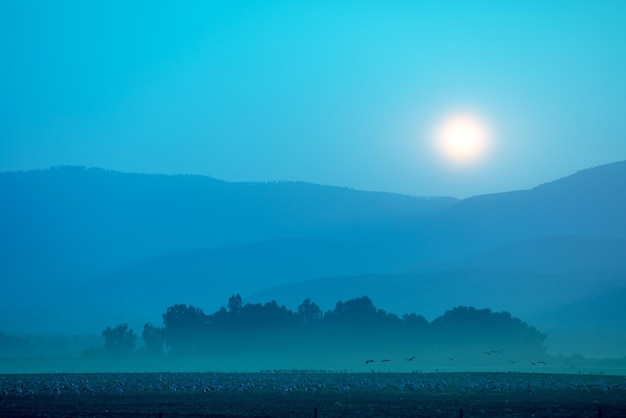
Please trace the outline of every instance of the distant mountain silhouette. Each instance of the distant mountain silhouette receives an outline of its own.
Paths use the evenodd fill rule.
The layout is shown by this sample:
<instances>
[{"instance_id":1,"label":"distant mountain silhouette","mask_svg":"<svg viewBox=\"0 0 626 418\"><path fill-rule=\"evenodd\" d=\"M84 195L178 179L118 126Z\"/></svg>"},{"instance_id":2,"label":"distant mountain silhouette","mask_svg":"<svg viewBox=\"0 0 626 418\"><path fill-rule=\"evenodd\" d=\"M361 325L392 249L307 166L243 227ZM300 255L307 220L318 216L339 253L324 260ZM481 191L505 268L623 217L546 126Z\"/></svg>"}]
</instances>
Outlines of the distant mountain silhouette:
<instances>
[{"instance_id":1,"label":"distant mountain silhouette","mask_svg":"<svg viewBox=\"0 0 626 418\"><path fill-rule=\"evenodd\" d=\"M85 314L75 314L87 309L98 313L90 317L90 321L102 323L122 317L135 318L141 324L148 321L159 322L158 314L173 303L187 303L214 311L224 304L233 293L244 293L246 302L263 303L269 300L275 300L294 309L306 298L314 300L325 310L332 309L337 301L368 295L382 308L395 313L418 312L432 319L451 307L461 305L507 310L520 317L530 320L545 312L594 296L623 285L626 271L593 272L557 274L505 269L454 269L411 275L362 274L351 276L337 276L342 271L349 271L362 264L356 259L315 267L316 262L322 262L330 253L322 253L320 257L311 256L303 246L291 243L295 247L293 256L284 256L285 265L282 270L273 263L263 265L251 251L227 272L226 267L232 256L239 256L237 251L195 251L182 253L177 257L166 257L142 262L89 283L50 291L48 295L79 294L83 295L80 299L72 298L63 307L66 317L77 316L77 320L86 320ZM274 243L268 248L258 245L249 246L272 258L271 253L279 247ZM353 254L368 254L357 247ZM312 243L323 250L325 245ZM194 256L204 254L206 258Z\"/></svg>"},{"instance_id":2,"label":"distant mountain silhouette","mask_svg":"<svg viewBox=\"0 0 626 418\"><path fill-rule=\"evenodd\" d=\"M596 329L611 328L615 326L620 326L625 330L624 337L626 338L626 295L626 286L622 286L607 292L583 300L571 303L558 309L549 311L542 315L542 322L552 327L560 325L564 319L573 320L571 324L577 327L581 327L589 329Z\"/></svg>"},{"instance_id":3,"label":"distant mountain silhouette","mask_svg":"<svg viewBox=\"0 0 626 418\"><path fill-rule=\"evenodd\" d=\"M397 313L419 312L431 321L451 306L462 305L508 311L532 324L548 334L548 345L555 353L560 352L571 354L581 352L591 356L599 355L622 356L626 337L626 314L625 309L626 270L573 272L557 274L501 269L457 269L437 271L413 275L370 275L316 279L276 287L253 294L245 300L254 303L273 299L290 307L295 307L306 297L312 298L325 310L332 309L337 298L353 298L363 294L371 295L376 306Z\"/></svg>"},{"instance_id":4,"label":"distant mountain silhouette","mask_svg":"<svg viewBox=\"0 0 626 418\"><path fill-rule=\"evenodd\" d=\"M149 258L140 261L106 276L107 281L116 280L125 282L136 277L151 277L154 284L176 277L188 277L192 283L202 280L213 282L212 286L223 286L232 289L234 285L249 286L252 277L260 288L313 278L334 276L358 273L381 273L400 269L403 264L400 256L394 251L368 244L308 240L300 239L283 239L256 243L210 249L198 249Z\"/></svg>"},{"instance_id":5,"label":"distant mountain silhouette","mask_svg":"<svg viewBox=\"0 0 626 418\"><path fill-rule=\"evenodd\" d=\"M504 269L523 270L547 273L556 273L589 271L626 270L626 239L609 237L555 236L547 236L510 243L495 249L457 260L430 264L427 268L414 268L413 272L428 270L442 270L463 268Z\"/></svg>"},{"instance_id":6,"label":"distant mountain silhouette","mask_svg":"<svg viewBox=\"0 0 626 418\"><path fill-rule=\"evenodd\" d=\"M351 189L295 182L253 183L232 183L201 176L179 176L131 174L79 167L60 167L47 170L0 173L0 274L13 292L0 295L0 305L10 313L12 308L27 311L50 303L48 289L65 289L98 278L106 283L110 272L152 256L152 260L143 262L143 273L154 269L147 264L154 262L169 271L181 270L174 279L178 285L193 288L202 277L185 275L190 272L190 253L187 258L179 253L195 249L239 246L244 253L249 250L244 244L271 240L296 239L325 242L328 248L324 250L309 248L309 267L317 251L335 252L336 265L342 265L342 258L351 258L349 246L340 247L332 241L381 247L401 253L415 241L424 225L437 214L456 203L454 198L422 198L388 193L359 191ZM373 271L379 271L385 262L369 253L357 263L352 258L350 273L355 274L377 266ZM69 295L59 295L56 305L69 306L63 298L80 299L77 289L87 287L80 285ZM230 260L235 272L239 263L249 259L247 255L230 254L224 260ZM146 284L152 282L152 277L142 275L135 264L136 276L128 280ZM217 276L229 268L223 263L215 272L206 271L206 278ZM19 315L6 323L0 322L0 329L18 326ZM280 257L274 257L273 275L282 269ZM249 266L248 282L261 281ZM211 256L199 249L198 258L208 255L206 266L218 266L210 262ZM179 252L166 260L157 257ZM347 270L341 269L331 274L347 274ZM395 269L393 262L384 269ZM231 254L232 248L221 252ZM267 278L271 273L265 268Z\"/></svg>"},{"instance_id":7,"label":"distant mountain silhouette","mask_svg":"<svg viewBox=\"0 0 626 418\"><path fill-rule=\"evenodd\" d=\"M418 254L423 259L449 259L467 256L518 241L550 236L626 237L626 162L618 162L581 171L568 177L527 190L478 196L465 199L439 215L431 225Z\"/></svg>"},{"instance_id":8,"label":"distant mountain silhouette","mask_svg":"<svg viewBox=\"0 0 626 418\"><path fill-rule=\"evenodd\" d=\"M276 287L253 294L247 299L251 302L276 299L281 304L294 307L306 297L313 299L324 309L330 309L337 298L353 298L363 294L370 295L377 306L390 311L399 313L418 312L429 318L439 315L451 306L461 305L506 310L522 318L533 318L547 311L562 307L575 302L599 295L608 290L624 286L626 270L605 272L553 274L507 269L476 269L453 269L410 275L366 275L315 279Z\"/></svg>"},{"instance_id":9,"label":"distant mountain silhouette","mask_svg":"<svg viewBox=\"0 0 626 418\"><path fill-rule=\"evenodd\" d=\"M176 176L132 174L79 167L60 167L47 170L0 173L0 195L4 196L0 210L0 251L20 252L62 259L73 259L77 263L97 268L104 272L142 258L197 248L209 248L287 238L387 244L398 246L414 239L425 222L458 201L452 198L423 198L387 193L360 191L344 188L294 182L258 183L232 183L201 176Z\"/></svg>"},{"instance_id":10,"label":"distant mountain silhouette","mask_svg":"<svg viewBox=\"0 0 626 418\"><path fill-rule=\"evenodd\" d=\"M174 303L185 303L204 307L208 310L215 310L224 305L232 294L244 291L248 293L260 291L269 286L276 286L321 277L331 277L366 272L383 272L393 270L395 264L400 262L395 252L365 244L319 241L296 239L285 239L211 249L197 249L144 259L81 285L72 285L72 291L86 295L77 303L67 303L68 316L72 311L79 311L85 303L92 308L98 307L98 311L118 316L121 308L120 303L124 298L126 316L142 318L146 321L158 321L158 314ZM60 293L67 292L64 287Z\"/></svg>"},{"instance_id":11,"label":"distant mountain silhouette","mask_svg":"<svg viewBox=\"0 0 626 418\"><path fill-rule=\"evenodd\" d=\"M592 357L621 357L625 355L626 339L626 285L616 288L598 295L593 296L544 313L533 319L533 323L550 333L554 352L572 353L572 346ZM626 277L626 271L622 271L622 277Z\"/></svg>"},{"instance_id":12,"label":"distant mountain silhouette","mask_svg":"<svg viewBox=\"0 0 626 418\"><path fill-rule=\"evenodd\" d=\"M415 312L432 317L460 304L508 311L526 320L593 298L626 284L626 161L585 170L529 190L472 197L461 201L451 198L424 198L294 182L260 183L231 183L207 177L131 174L77 167L64 167L40 171L0 173L0 276L8 291L0 294L0 329L52 330L64 328L70 331L119 322L143 321L147 315L159 315L166 306L176 303L192 303L212 311L225 295L240 293L250 301L276 300L291 305L309 297L322 305L366 294L388 312Z\"/></svg>"}]
</instances>

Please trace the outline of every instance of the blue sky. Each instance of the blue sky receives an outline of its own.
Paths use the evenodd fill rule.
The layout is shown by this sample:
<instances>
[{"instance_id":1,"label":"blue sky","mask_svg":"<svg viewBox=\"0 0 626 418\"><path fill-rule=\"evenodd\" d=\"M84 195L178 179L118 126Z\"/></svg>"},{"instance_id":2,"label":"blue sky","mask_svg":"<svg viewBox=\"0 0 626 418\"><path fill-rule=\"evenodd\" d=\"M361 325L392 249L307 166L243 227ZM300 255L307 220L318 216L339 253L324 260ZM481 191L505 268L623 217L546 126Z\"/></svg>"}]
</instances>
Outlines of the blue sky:
<instances>
[{"instance_id":1,"label":"blue sky","mask_svg":"<svg viewBox=\"0 0 626 418\"><path fill-rule=\"evenodd\" d=\"M187 1L183 2L49 1L8 1L0 3L0 171L22 170L72 164L135 172L204 174L231 181L293 180L419 195L450 195L458 197L532 187L588 167L626 159L626 24L626 2L614 1L483 1L309 1ZM493 132L493 146L487 158L471 168L449 168L432 152L428 136L439 119L460 109L480 116Z\"/></svg>"}]
</instances>

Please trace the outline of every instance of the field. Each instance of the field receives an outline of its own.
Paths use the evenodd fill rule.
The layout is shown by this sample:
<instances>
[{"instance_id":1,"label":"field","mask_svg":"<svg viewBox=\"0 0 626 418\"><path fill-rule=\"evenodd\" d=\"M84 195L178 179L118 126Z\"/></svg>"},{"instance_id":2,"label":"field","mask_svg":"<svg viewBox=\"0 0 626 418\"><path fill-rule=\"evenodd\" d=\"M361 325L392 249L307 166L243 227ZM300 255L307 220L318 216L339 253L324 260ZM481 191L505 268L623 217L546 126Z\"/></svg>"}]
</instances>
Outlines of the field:
<instances>
[{"instance_id":1,"label":"field","mask_svg":"<svg viewBox=\"0 0 626 418\"><path fill-rule=\"evenodd\" d=\"M620 417L626 416L626 376L519 373L364 373L287 371L252 373L116 373L88 374L22 374L0 375L0 417L313 417Z\"/></svg>"}]
</instances>

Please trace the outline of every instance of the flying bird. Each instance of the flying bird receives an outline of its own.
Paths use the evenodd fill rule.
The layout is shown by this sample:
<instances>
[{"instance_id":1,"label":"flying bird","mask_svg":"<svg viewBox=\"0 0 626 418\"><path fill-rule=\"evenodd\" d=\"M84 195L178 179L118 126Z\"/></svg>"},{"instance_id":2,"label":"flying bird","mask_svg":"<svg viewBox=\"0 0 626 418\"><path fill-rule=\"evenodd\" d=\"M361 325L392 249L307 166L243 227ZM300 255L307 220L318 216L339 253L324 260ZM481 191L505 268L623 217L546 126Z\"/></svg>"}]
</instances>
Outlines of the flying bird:
<instances>
[{"instance_id":1,"label":"flying bird","mask_svg":"<svg viewBox=\"0 0 626 418\"><path fill-rule=\"evenodd\" d=\"M406 358L407 361L412 361L417 357L413 356L411 357Z\"/></svg>"},{"instance_id":2,"label":"flying bird","mask_svg":"<svg viewBox=\"0 0 626 418\"><path fill-rule=\"evenodd\" d=\"M368 359L370 360L366 360L365 363L366 365L370 363L372 363L375 361L372 359Z\"/></svg>"},{"instance_id":3,"label":"flying bird","mask_svg":"<svg viewBox=\"0 0 626 418\"><path fill-rule=\"evenodd\" d=\"M380 362L390 362L393 360L387 359L382 359L384 360L380 360Z\"/></svg>"}]
</instances>

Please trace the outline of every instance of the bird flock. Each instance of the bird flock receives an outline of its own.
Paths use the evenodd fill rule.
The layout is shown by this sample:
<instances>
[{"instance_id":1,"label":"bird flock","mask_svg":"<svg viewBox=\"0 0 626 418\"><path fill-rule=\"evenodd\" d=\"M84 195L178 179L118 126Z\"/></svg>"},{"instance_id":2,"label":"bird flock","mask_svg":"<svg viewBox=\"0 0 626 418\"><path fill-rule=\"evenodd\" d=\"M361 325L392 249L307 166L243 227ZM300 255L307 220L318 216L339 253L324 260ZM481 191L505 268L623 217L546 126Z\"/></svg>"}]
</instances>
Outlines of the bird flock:
<instances>
[{"instance_id":1,"label":"bird flock","mask_svg":"<svg viewBox=\"0 0 626 418\"><path fill-rule=\"evenodd\" d=\"M282 371L251 373L111 373L63 374L0 375L0 397L23 397L45 395L56 397L74 396L79 397L105 395L125 396L129 394L163 394L180 393L209 395L215 393L278 393L287 395L291 393L340 393L389 391L413 393L481 394L490 393L531 393L550 391L566 391L570 393L586 393L590 392L620 394L626 399L626 376L504 373L364 373L342 372Z\"/></svg>"},{"instance_id":2,"label":"bird flock","mask_svg":"<svg viewBox=\"0 0 626 418\"><path fill-rule=\"evenodd\" d=\"M527 362L518 360L509 359L506 361L510 364L514 364L521 365L525 364L533 366L547 366L546 362L542 360L528 360ZM491 357L495 355L502 355L505 350L503 349L493 349L486 351L482 351L482 354L486 356ZM365 360L365 365L368 365L376 363L387 363L395 361L389 358L386 358L379 360L369 358ZM408 362L412 362L418 357L414 356L410 356L403 359ZM454 361L459 357L456 355L452 355L445 358L449 361Z\"/></svg>"}]
</instances>

